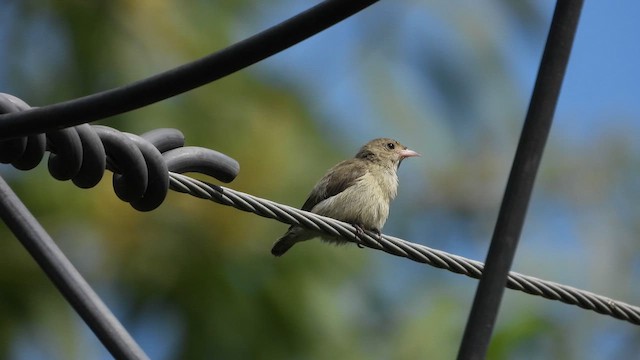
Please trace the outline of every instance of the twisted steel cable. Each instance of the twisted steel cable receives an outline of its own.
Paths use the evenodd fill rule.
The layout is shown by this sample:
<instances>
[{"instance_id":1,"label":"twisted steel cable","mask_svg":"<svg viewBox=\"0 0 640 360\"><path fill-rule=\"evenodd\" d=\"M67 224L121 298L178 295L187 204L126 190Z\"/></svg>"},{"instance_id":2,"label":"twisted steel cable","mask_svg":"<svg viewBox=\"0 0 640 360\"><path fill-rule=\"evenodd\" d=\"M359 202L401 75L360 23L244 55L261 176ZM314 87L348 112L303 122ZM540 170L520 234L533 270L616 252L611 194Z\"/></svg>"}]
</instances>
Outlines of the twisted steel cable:
<instances>
[{"instance_id":1,"label":"twisted steel cable","mask_svg":"<svg viewBox=\"0 0 640 360\"><path fill-rule=\"evenodd\" d=\"M360 233L350 224L264 199L224 187L197 180L181 174L170 173L170 186L172 190L185 193L221 204L293 225L299 225L309 229L340 237L345 240L394 255L478 279L481 277L484 267L483 263L383 234L381 235L368 231ZM635 306L600 295L558 283L548 281L514 272L510 272L506 286L511 289L574 305L638 325L640 325L640 307Z\"/></svg>"}]
</instances>

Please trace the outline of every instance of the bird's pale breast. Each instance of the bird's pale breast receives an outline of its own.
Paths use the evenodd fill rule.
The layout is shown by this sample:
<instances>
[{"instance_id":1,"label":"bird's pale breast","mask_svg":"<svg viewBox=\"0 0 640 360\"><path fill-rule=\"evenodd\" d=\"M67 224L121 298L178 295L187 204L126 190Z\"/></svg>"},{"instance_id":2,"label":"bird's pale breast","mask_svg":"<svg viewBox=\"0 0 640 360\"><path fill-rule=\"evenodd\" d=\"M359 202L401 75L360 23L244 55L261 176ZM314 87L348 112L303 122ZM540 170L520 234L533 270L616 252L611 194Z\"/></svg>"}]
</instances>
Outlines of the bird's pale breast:
<instances>
[{"instance_id":1,"label":"bird's pale breast","mask_svg":"<svg viewBox=\"0 0 640 360\"><path fill-rule=\"evenodd\" d=\"M312 208L312 212L344 221L357 224L362 225L366 228L381 230L389 214L389 203L396 196L398 183L397 176L394 171L387 172L382 170L378 173L374 173L368 172L356 181L353 185L336 195L322 201Z\"/></svg>"}]
</instances>

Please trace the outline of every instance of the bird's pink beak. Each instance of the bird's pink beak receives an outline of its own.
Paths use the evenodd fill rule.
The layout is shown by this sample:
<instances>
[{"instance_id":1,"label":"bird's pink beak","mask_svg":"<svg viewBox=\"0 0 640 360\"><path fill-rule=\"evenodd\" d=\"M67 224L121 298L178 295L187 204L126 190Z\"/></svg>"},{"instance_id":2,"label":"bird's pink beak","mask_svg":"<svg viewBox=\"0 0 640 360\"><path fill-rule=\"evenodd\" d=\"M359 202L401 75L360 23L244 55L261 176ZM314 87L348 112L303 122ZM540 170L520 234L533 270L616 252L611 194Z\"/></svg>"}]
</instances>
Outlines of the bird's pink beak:
<instances>
[{"instance_id":1,"label":"bird's pink beak","mask_svg":"<svg viewBox=\"0 0 640 360\"><path fill-rule=\"evenodd\" d=\"M404 149L406 150L401 150L399 153L402 159L403 158L413 157L417 157L421 156L420 154L414 151L409 149Z\"/></svg>"}]
</instances>

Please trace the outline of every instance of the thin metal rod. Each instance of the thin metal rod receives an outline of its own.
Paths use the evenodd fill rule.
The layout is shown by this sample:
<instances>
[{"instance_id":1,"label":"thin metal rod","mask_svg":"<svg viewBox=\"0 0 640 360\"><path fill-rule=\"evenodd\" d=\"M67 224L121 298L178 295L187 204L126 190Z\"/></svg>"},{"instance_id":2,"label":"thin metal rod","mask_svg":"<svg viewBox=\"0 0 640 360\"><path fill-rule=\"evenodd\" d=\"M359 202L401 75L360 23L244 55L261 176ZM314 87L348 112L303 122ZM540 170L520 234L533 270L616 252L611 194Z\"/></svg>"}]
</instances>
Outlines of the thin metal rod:
<instances>
[{"instance_id":1,"label":"thin metal rod","mask_svg":"<svg viewBox=\"0 0 640 360\"><path fill-rule=\"evenodd\" d=\"M0 216L7 225L67 300L84 320L112 355L117 359L148 359L147 356L71 263L52 239L4 180L0 176Z\"/></svg>"},{"instance_id":2,"label":"thin metal rod","mask_svg":"<svg viewBox=\"0 0 640 360\"><path fill-rule=\"evenodd\" d=\"M485 358L510 268L514 257L536 175L550 128L572 46L583 2L582 0L559 0L557 2L529 107L496 224L485 264L484 272L479 283L458 354L458 360Z\"/></svg>"},{"instance_id":3,"label":"thin metal rod","mask_svg":"<svg viewBox=\"0 0 640 360\"><path fill-rule=\"evenodd\" d=\"M287 20L253 36L203 58L131 84L68 101L15 113L0 115L0 140L44 132L98 120L140 108L185 92L214 81L233 73L288 48L320 32L377 2L377 0L327 0Z\"/></svg>"}]
</instances>

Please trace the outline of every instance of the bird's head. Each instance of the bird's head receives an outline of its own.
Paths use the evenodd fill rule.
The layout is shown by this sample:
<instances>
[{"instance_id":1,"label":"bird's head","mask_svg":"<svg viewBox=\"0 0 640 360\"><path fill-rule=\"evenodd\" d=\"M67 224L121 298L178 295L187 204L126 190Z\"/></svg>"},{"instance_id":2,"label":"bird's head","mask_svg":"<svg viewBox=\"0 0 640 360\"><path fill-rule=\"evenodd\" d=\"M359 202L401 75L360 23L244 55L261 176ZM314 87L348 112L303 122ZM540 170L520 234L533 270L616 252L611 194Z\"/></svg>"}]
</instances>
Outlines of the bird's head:
<instances>
[{"instance_id":1,"label":"bird's head","mask_svg":"<svg viewBox=\"0 0 640 360\"><path fill-rule=\"evenodd\" d=\"M387 138L379 138L370 141L361 148L357 154L356 157L377 163L384 166L389 166L397 169L404 158L420 156L420 154L414 151L409 149L395 140Z\"/></svg>"}]
</instances>

